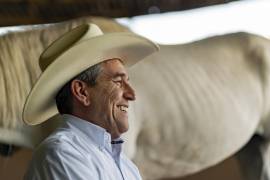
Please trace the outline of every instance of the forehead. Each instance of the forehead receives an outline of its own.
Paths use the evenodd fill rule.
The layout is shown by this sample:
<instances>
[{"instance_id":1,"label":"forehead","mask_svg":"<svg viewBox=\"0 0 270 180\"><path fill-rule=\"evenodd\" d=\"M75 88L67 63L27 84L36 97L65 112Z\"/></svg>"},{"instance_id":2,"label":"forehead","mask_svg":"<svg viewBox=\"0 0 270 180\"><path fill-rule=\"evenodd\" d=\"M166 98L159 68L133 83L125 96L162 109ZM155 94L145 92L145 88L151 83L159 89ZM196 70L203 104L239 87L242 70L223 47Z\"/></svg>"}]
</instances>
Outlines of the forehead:
<instances>
[{"instance_id":1,"label":"forehead","mask_svg":"<svg viewBox=\"0 0 270 180\"><path fill-rule=\"evenodd\" d=\"M102 63L102 71L106 74L114 76L116 75L127 76L127 72L122 61L118 59L109 59L111 60L107 60Z\"/></svg>"}]
</instances>

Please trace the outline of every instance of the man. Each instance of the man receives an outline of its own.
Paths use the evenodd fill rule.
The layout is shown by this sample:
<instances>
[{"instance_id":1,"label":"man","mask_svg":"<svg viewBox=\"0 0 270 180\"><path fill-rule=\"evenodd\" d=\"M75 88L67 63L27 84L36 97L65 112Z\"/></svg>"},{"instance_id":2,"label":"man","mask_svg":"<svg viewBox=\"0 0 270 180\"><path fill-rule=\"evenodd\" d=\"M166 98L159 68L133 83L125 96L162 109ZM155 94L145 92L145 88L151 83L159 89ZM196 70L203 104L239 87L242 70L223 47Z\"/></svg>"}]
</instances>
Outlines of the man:
<instances>
[{"instance_id":1,"label":"man","mask_svg":"<svg viewBox=\"0 0 270 180\"><path fill-rule=\"evenodd\" d=\"M23 114L23 120L30 125L35 125L45 121L57 113L57 109L63 118L63 125L59 128L39 145L35 151L25 178L38 180L45 179L64 179L77 180L81 179L102 180L134 180L141 179L140 175L136 167L122 152L122 143L121 134L127 131L129 127L128 122L128 115L129 101L135 100L135 93L129 82L129 78L125 66L129 67L145 57L158 50L158 46L152 42L144 38L131 33L119 33L103 34L101 30L94 24L86 24L78 27L65 34L57 40L43 52L39 60L40 66L43 72L31 91L25 103Z\"/></svg>"}]
</instances>

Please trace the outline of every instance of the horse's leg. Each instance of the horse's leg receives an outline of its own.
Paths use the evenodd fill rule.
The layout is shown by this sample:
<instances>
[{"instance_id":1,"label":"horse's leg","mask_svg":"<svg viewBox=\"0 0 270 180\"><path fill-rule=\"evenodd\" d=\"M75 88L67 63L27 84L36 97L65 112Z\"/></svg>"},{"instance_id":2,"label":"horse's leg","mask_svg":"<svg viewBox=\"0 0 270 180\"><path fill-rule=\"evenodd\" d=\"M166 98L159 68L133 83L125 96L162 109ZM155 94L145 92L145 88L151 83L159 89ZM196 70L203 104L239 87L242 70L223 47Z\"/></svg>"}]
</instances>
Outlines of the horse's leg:
<instances>
[{"instance_id":1,"label":"horse's leg","mask_svg":"<svg viewBox=\"0 0 270 180\"><path fill-rule=\"evenodd\" d=\"M269 162L270 158L268 157L270 154L269 145L270 145L268 140L259 135L254 135L247 145L244 146L236 155L237 158L239 162L240 168L245 179L248 180L270 180L269 173Z\"/></svg>"}]
</instances>

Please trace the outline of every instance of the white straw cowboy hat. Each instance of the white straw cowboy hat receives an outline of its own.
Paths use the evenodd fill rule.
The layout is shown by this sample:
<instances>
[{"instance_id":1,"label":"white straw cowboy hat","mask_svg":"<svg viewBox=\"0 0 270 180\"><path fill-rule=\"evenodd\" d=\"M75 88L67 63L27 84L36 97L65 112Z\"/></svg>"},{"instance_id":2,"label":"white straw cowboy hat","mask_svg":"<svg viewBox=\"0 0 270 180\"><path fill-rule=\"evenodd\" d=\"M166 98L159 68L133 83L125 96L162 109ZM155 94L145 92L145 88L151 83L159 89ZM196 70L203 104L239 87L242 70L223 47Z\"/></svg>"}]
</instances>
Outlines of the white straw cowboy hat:
<instances>
[{"instance_id":1,"label":"white straw cowboy hat","mask_svg":"<svg viewBox=\"0 0 270 180\"><path fill-rule=\"evenodd\" d=\"M85 24L77 27L63 35L47 48L41 55L39 61L40 67L43 72L42 73L32 89L26 100L23 111L23 119L26 124L31 125L36 125L45 121L58 113L55 102L55 97L59 90L69 81L77 75L92 66L105 60L116 58L121 59L127 67L131 66L151 54L159 50L158 45L145 38L132 33L113 33L103 34L99 27L94 24Z\"/></svg>"}]
</instances>

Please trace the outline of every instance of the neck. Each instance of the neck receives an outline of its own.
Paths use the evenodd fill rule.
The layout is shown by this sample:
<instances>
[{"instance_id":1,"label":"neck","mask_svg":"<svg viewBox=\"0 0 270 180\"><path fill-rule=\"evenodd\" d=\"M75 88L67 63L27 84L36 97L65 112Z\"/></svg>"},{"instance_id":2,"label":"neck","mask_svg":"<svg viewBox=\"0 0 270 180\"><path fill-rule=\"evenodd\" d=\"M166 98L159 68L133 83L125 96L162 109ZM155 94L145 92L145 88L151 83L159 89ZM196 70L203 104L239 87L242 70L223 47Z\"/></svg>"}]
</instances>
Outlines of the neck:
<instances>
[{"instance_id":1,"label":"neck","mask_svg":"<svg viewBox=\"0 0 270 180\"><path fill-rule=\"evenodd\" d=\"M111 134L111 138L114 139L120 138L121 134L122 133L118 132L117 128L112 128L112 127L111 125L109 129L108 126L106 126L105 122L102 121L94 117L88 116L90 115L85 115L84 113L74 112L72 112L71 115L75 116L81 119L96 125L103 128L104 129L110 134Z\"/></svg>"}]
</instances>

